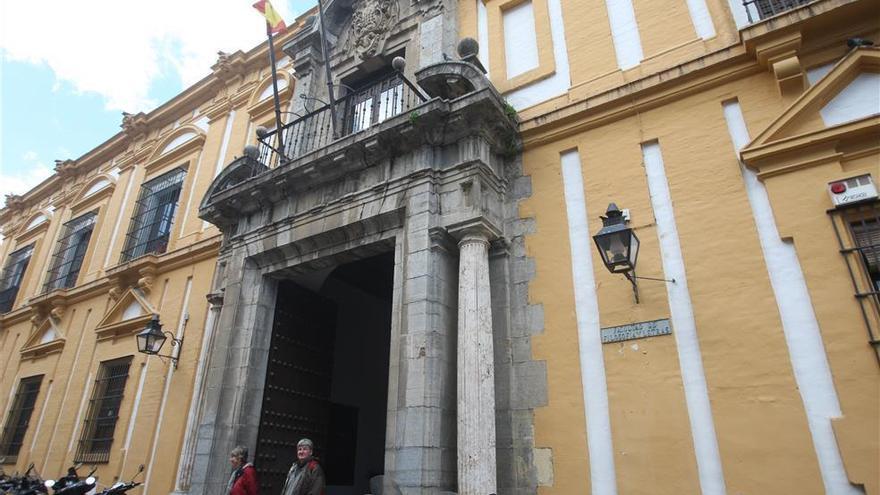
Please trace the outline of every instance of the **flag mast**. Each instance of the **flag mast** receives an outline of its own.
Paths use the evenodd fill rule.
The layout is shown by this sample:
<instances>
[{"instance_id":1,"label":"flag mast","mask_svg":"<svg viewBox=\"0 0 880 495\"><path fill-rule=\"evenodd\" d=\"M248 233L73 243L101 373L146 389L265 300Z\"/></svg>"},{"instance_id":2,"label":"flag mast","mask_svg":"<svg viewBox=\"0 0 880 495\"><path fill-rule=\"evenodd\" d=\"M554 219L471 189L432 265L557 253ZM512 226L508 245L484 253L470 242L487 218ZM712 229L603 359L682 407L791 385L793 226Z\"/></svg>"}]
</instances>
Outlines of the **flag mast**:
<instances>
[{"instance_id":1,"label":"flag mast","mask_svg":"<svg viewBox=\"0 0 880 495\"><path fill-rule=\"evenodd\" d=\"M329 54L327 46L327 35L324 20L324 10L322 0L318 0L319 18L321 34L322 54L324 61L330 107L332 129L334 138L339 138L338 126L336 111L336 103L334 93L333 84L330 66Z\"/></svg>"},{"instance_id":2,"label":"flag mast","mask_svg":"<svg viewBox=\"0 0 880 495\"><path fill-rule=\"evenodd\" d=\"M267 30L272 79L275 116L278 152L281 156L285 156L283 140L283 126L281 118L280 102L278 88L276 62L272 31L267 21Z\"/></svg>"},{"instance_id":3,"label":"flag mast","mask_svg":"<svg viewBox=\"0 0 880 495\"><path fill-rule=\"evenodd\" d=\"M285 156L283 142L283 126L281 118L280 102L277 83L277 74L274 45L273 40L273 34L283 32L286 28L284 21L268 0L259 0L252 6L257 10L265 17L268 40L269 55L271 70L275 114L276 122L276 128L278 152L281 156Z\"/></svg>"}]
</instances>

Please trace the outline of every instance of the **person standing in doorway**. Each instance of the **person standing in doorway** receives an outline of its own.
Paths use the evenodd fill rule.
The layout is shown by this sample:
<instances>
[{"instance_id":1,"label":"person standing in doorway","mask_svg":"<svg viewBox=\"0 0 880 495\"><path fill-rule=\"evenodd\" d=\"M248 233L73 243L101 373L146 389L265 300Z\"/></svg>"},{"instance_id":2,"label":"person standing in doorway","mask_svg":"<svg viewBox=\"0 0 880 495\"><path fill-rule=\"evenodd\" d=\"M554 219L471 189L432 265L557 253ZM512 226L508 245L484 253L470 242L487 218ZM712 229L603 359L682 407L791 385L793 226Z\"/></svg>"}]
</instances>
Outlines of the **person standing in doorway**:
<instances>
[{"instance_id":1,"label":"person standing in doorway","mask_svg":"<svg viewBox=\"0 0 880 495\"><path fill-rule=\"evenodd\" d=\"M253 465L248 462L248 449L243 446L237 446L230 452L230 463L233 469L228 483L227 492L230 495L259 495L259 486L256 471Z\"/></svg>"},{"instance_id":2,"label":"person standing in doorway","mask_svg":"<svg viewBox=\"0 0 880 495\"><path fill-rule=\"evenodd\" d=\"M314 445L310 439L304 438L297 443L297 457L290 469L281 495L324 495L325 483L325 479L323 471L317 460L313 457Z\"/></svg>"}]
</instances>

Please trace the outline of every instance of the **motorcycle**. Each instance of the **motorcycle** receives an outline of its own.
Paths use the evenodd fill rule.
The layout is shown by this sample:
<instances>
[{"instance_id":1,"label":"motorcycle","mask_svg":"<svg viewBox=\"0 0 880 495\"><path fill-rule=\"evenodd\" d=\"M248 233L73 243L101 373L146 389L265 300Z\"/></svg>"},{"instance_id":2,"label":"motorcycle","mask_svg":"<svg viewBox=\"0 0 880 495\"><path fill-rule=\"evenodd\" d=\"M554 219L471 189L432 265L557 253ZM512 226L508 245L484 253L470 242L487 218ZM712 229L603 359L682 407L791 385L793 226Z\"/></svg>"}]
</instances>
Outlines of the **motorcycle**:
<instances>
[{"instance_id":1,"label":"motorcycle","mask_svg":"<svg viewBox=\"0 0 880 495\"><path fill-rule=\"evenodd\" d=\"M84 495L96 487L97 479L93 476L98 467L94 467L85 479L79 479L76 469L72 468L68 470L68 475L60 479L64 480L60 488L55 488L59 481L48 479L44 484L45 488L51 488L54 495Z\"/></svg>"},{"instance_id":2,"label":"motorcycle","mask_svg":"<svg viewBox=\"0 0 880 495\"><path fill-rule=\"evenodd\" d=\"M31 473L34 469L33 462L22 476L15 476L0 482L0 493L4 493L14 495L39 495L48 493L42 481L38 475L32 475Z\"/></svg>"},{"instance_id":3,"label":"motorcycle","mask_svg":"<svg viewBox=\"0 0 880 495\"><path fill-rule=\"evenodd\" d=\"M142 463L138 469L137 473L134 474L129 482L118 482L106 489L98 493L97 495L121 495L141 484L140 482L135 482L134 480L138 475L144 471L144 466Z\"/></svg>"}]
</instances>

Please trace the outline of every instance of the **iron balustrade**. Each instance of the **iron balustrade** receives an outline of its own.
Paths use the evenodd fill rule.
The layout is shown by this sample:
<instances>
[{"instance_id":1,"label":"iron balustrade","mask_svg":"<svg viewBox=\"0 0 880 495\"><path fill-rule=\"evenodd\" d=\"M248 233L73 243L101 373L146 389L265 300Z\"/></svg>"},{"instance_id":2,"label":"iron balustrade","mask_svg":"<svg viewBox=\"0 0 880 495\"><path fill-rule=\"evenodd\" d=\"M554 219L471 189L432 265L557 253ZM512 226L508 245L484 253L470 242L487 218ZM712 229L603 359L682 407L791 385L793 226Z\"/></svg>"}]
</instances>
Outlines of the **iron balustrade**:
<instances>
[{"instance_id":1,"label":"iron balustrade","mask_svg":"<svg viewBox=\"0 0 880 495\"><path fill-rule=\"evenodd\" d=\"M815 0L743 0L743 4L748 16L749 23L753 23L776 15L814 1Z\"/></svg>"},{"instance_id":2,"label":"iron balustrade","mask_svg":"<svg viewBox=\"0 0 880 495\"><path fill-rule=\"evenodd\" d=\"M367 86L349 93L336 101L337 114L339 121L334 128L329 104L324 106L283 126L281 130L284 150L277 150L277 129L270 131L259 138L259 162L270 168L274 168L285 163L327 146L336 140L358 132L362 131L424 103L427 99L420 90L400 73L394 73Z\"/></svg>"},{"instance_id":3,"label":"iron balustrade","mask_svg":"<svg viewBox=\"0 0 880 495\"><path fill-rule=\"evenodd\" d=\"M105 463L109 461L114 434L132 357L128 357L101 363L91 399L83 426L83 432L73 462L94 463Z\"/></svg>"}]
</instances>

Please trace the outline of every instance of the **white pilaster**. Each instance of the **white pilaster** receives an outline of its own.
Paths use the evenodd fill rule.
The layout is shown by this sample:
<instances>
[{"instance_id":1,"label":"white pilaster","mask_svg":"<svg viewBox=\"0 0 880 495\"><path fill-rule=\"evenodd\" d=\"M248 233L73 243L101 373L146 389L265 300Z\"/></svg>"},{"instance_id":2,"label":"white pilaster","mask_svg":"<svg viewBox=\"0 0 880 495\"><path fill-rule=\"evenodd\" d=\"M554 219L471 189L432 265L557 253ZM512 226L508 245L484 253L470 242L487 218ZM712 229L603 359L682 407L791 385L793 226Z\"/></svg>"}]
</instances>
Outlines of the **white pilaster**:
<instances>
[{"instance_id":1,"label":"white pilaster","mask_svg":"<svg viewBox=\"0 0 880 495\"><path fill-rule=\"evenodd\" d=\"M496 456L494 367L488 251L489 245L488 236L482 231L472 231L465 234L459 243L459 294L457 368L458 397L457 402L458 424L457 432L458 460L458 495L485 495L496 493Z\"/></svg>"}]
</instances>

